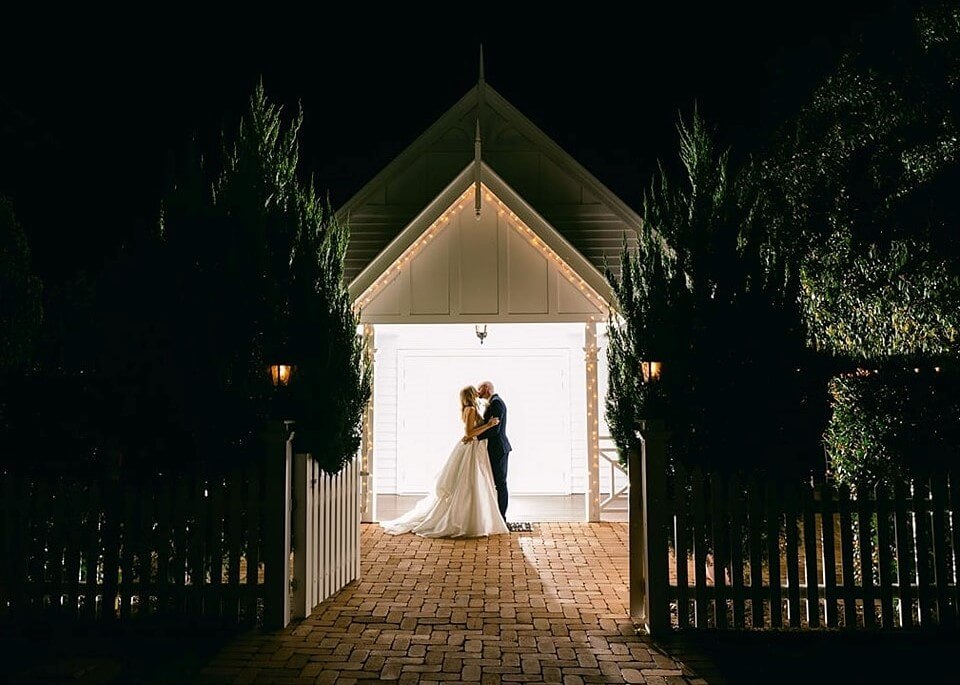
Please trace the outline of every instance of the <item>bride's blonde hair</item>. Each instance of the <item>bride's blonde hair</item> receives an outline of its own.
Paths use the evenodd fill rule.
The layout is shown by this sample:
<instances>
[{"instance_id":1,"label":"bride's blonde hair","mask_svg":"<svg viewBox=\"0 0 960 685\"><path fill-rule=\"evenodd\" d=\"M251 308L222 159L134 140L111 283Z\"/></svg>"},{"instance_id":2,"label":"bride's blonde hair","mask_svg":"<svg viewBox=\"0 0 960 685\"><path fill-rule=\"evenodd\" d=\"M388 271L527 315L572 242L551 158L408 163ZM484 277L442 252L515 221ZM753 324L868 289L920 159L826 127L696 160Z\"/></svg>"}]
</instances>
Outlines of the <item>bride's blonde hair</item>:
<instances>
[{"instance_id":1,"label":"bride's blonde hair","mask_svg":"<svg viewBox=\"0 0 960 685\"><path fill-rule=\"evenodd\" d=\"M463 388L460 392L461 409L468 407L475 407L478 394L476 388L471 385Z\"/></svg>"}]
</instances>

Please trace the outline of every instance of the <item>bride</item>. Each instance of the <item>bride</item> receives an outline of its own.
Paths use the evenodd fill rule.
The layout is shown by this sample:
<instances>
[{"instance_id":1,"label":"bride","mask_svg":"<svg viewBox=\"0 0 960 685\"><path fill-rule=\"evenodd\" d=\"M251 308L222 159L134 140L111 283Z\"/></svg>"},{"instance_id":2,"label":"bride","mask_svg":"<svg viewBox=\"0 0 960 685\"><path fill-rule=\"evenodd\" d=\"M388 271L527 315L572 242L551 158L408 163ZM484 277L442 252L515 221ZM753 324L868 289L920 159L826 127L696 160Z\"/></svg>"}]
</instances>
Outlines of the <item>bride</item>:
<instances>
[{"instance_id":1,"label":"bride","mask_svg":"<svg viewBox=\"0 0 960 685\"><path fill-rule=\"evenodd\" d=\"M499 511L496 492L485 440L477 440L476 436L499 423L499 419L495 417L481 424L476 406L478 394L476 388L468 386L460 390L461 416L464 426L464 437L459 439L436 479L433 492L417 502L412 510L394 520L384 521L380 524L388 534L398 534L410 532L426 537L470 537L510 533Z\"/></svg>"}]
</instances>

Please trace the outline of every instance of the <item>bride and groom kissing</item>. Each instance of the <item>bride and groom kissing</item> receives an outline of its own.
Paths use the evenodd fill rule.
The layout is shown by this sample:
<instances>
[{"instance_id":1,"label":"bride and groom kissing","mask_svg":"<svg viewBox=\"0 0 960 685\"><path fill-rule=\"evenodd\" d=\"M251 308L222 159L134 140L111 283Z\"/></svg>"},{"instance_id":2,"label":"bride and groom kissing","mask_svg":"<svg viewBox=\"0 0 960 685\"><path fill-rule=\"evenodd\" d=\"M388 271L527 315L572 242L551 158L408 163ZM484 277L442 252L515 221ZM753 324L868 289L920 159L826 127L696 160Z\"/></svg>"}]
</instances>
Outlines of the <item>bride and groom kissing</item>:
<instances>
[{"instance_id":1,"label":"bride and groom kissing","mask_svg":"<svg viewBox=\"0 0 960 685\"><path fill-rule=\"evenodd\" d=\"M387 533L398 534L410 532L426 537L473 537L509 533L505 518L508 501L507 466L511 446L506 434L507 408L490 381L484 381L476 387L466 386L459 392L460 408L464 431L436 478L433 491L417 502L412 509L401 517L380 523ZM486 400L486 409L480 412L478 399Z\"/></svg>"}]
</instances>

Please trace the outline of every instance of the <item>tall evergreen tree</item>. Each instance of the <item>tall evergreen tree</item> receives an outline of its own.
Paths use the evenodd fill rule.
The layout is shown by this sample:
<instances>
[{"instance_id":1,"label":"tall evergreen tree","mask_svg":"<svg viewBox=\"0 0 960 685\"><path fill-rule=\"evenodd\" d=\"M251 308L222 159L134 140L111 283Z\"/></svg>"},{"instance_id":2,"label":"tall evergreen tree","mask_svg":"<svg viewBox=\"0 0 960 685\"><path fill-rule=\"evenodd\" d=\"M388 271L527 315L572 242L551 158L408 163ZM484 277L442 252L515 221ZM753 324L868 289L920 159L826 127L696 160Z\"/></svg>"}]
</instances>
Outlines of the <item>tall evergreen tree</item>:
<instances>
[{"instance_id":1,"label":"tall evergreen tree","mask_svg":"<svg viewBox=\"0 0 960 685\"><path fill-rule=\"evenodd\" d=\"M749 166L736 174L730 169L727 152L718 150L701 117L696 112L689 125L679 122L680 156L686 173L680 181L672 181L662 168L645 197L638 253L624 250L621 277L608 274L617 297L619 316L610 326L610 389L606 412L622 452L628 446L633 423L639 418L663 418L671 435L669 446L675 459L717 467L756 468L777 464L777 468L808 469L815 450L817 416L804 410L803 380L796 370L807 362L795 306L790 298L785 269L767 227L764 204ZM642 384L639 361L653 359L663 362L662 379L656 384Z\"/></svg>"},{"instance_id":2,"label":"tall evergreen tree","mask_svg":"<svg viewBox=\"0 0 960 685\"><path fill-rule=\"evenodd\" d=\"M316 454L328 471L336 471L357 453L361 413L370 393L370 379L357 334L357 322L343 280L342 260L349 232L317 197L312 185L298 181L298 138L302 112L285 125L281 108L271 103L259 85L232 141L224 143L222 167L214 172L201 159L190 159L179 172L164 204L158 237L148 240L118 283L139 283L132 298L118 292L136 324L107 355L121 358L132 348L135 354L112 366L122 375L132 422L148 406L149 426L140 421L127 438L144 450L159 439L169 454L172 440L186 453L204 460L233 459L246 451L254 455L267 418L296 419L299 446ZM267 369L272 363L295 363L296 369L281 407Z\"/></svg>"}]
</instances>

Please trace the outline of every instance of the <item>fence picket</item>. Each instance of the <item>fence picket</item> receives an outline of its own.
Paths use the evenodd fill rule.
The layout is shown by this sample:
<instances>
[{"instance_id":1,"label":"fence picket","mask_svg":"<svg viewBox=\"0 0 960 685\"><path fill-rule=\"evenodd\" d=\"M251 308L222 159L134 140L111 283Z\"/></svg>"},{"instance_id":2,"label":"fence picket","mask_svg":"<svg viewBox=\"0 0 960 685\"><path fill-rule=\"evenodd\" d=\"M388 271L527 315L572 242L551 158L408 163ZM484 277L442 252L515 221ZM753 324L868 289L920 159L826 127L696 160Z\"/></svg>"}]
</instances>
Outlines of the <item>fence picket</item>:
<instances>
[{"instance_id":1,"label":"fence picket","mask_svg":"<svg viewBox=\"0 0 960 685\"><path fill-rule=\"evenodd\" d=\"M771 627L776 628L782 628L782 586L780 558L780 527L781 517L780 506L781 498L779 485L772 481L767 484L766 491L766 524L769 577L770 612Z\"/></svg>"},{"instance_id":2,"label":"fence picket","mask_svg":"<svg viewBox=\"0 0 960 685\"><path fill-rule=\"evenodd\" d=\"M224 520L225 476L220 475L209 480L209 518L208 527L209 573L209 582L205 592L204 615L210 618L219 618L223 617L222 598L223 577L224 569L223 560Z\"/></svg>"},{"instance_id":3,"label":"fence picket","mask_svg":"<svg viewBox=\"0 0 960 685\"><path fill-rule=\"evenodd\" d=\"M914 602L913 584L915 577L915 569L913 549L913 532L910 516L907 510L907 487L900 479L894 483L894 512L898 585L900 603L901 627L912 627L914 623L913 600Z\"/></svg>"},{"instance_id":4,"label":"fence picket","mask_svg":"<svg viewBox=\"0 0 960 685\"><path fill-rule=\"evenodd\" d=\"M360 556L359 552L360 540L359 471L359 456L355 456L351 463L350 470L351 516L349 526L351 533L350 551L351 567L351 573L350 578L351 582L358 579L360 575Z\"/></svg>"},{"instance_id":5,"label":"fence picket","mask_svg":"<svg viewBox=\"0 0 960 685\"><path fill-rule=\"evenodd\" d=\"M254 463L248 466L247 515L246 566L246 605L245 622L249 625L257 624L259 599L261 591L259 577L261 533L262 529L260 517L260 504L262 496L263 478L262 465Z\"/></svg>"},{"instance_id":6,"label":"fence picket","mask_svg":"<svg viewBox=\"0 0 960 685\"><path fill-rule=\"evenodd\" d=\"M799 571L798 494L796 485L790 484L785 487L784 500L785 510L784 515L786 550L787 600L789 624L791 628L799 628L801 624Z\"/></svg>"},{"instance_id":7,"label":"fence picket","mask_svg":"<svg viewBox=\"0 0 960 685\"><path fill-rule=\"evenodd\" d=\"M706 557L707 553L705 504L703 474L699 467L693 469L692 478L692 493L693 527L692 541L694 564L695 627L702 629L708 627L708 593L706 585Z\"/></svg>"},{"instance_id":8,"label":"fence picket","mask_svg":"<svg viewBox=\"0 0 960 685\"><path fill-rule=\"evenodd\" d=\"M878 486L875 491L875 495L877 518L877 532L878 566L880 589L881 624L883 628L888 629L895 627L893 607L892 577L893 579L890 527L890 508L889 497L886 487Z\"/></svg>"},{"instance_id":9,"label":"fence picket","mask_svg":"<svg viewBox=\"0 0 960 685\"><path fill-rule=\"evenodd\" d=\"M726 482L718 472L712 476L709 483L710 493L712 501L712 518L714 558L714 588L716 596L715 603L715 624L718 629L728 629L728 615L726 577L729 571L729 526Z\"/></svg>"},{"instance_id":10,"label":"fence picket","mask_svg":"<svg viewBox=\"0 0 960 685\"><path fill-rule=\"evenodd\" d=\"M835 530L836 522L834 504L839 502L832 485L824 483L819 488L821 523L821 547L824 584L824 616L827 627L835 628L839 625L838 606L839 594L837 588L837 571L835 549Z\"/></svg>"},{"instance_id":11,"label":"fence picket","mask_svg":"<svg viewBox=\"0 0 960 685\"><path fill-rule=\"evenodd\" d=\"M336 572L335 585L334 592L338 591L343 585L344 530L343 528L344 518L344 501L345 489L343 485L343 473L342 471L334 477L334 481L336 490L336 506L333 524L335 528L337 540L336 551L336 557L334 561Z\"/></svg>"},{"instance_id":12,"label":"fence picket","mask_svg":"<svg viewBox=\"0 0 960 685\"><path fill-rule=\"evenodd\" d=\"M311 474L310 482L313 493L313 510L309 513L313 519L313 539L310 549L312 553L309 561L314 571L309 575L312 588L311 600L316 607L322 599L320 592L320 576L322 569L320 564L322 558L320 546L323 535L320 527L324 522L320 514L323 503L320 489L323 473L320 469L320 462L314 459L310 462Z\"/></svg>"},{"instance_id":13,"label":"fence picket","mask_svg":"<svg viewBox=\"0 0 960 685\"><path fill-rule=\"evenodd\" d=\"M917 568L920 627L928 627L932 625L933 621L935 598L933 592L932 563L931 545L932 539L930 518L931 518L929 475L924 475L913 479L913 505L915 532L915 543Z\"/></svg>"},{"instance_id":14,"label":"fence picket","mask_svg":"<svg viewBox=\"0 0 960 685\"><path fill-rule=\"evenodd\" d=\"M817 538L814 493L813 485L805 485L801 488L801 498L800 502L803 531L804 557L804 580L807 592L806 602L807 612L807 623L810 628L818 628L820 624L819 589L819 581L820 577L818 569L816 543Z\"/></svg>"},{"instance_id":15,"label":"fence picket","mask_svg":"<svg viewBox=\"0 0 960 685\"><path fill-rule=\"evenodd\" d=\"M873 539L872 522L874 509L871 505L870 490L866 485L861 484L857 489L857 513L860 572L860 583L862 595L863 621L865 629L873 629L876 624L873 576Z\"/></svg>"},{"instance_id":16,"label":"fence picket","mask_svg":"<svg viewBox=\"0 0 960 685\"><path fill-rule=\"evenodd\" d=\"M174 521L175 547L172 568L173 578L172 599L175 609L175 613L186 615L187 611L187 597L190 589L187 585L187 579L190 573L190 563L189 558L192 520L190 504L194 479L188 475L180 479L177 485L176 498L176 504L174 508Z\"/></svg>"},{"instance_id":17,"label":"fence picket","mask_svg":"<svg viewBox=\"0 0 960 685\"><path fill-rule=\"evenodd\" d=\"M67 528L64 524L69 513L66 503L67 492L62 479L57 478L53 485L51 499L50 542L48 577L52 614L57 615L63 612L64 582L64 555L67 544Z\"/></svg>"},{"instance_id":18,"label":"fence picket","mask_svg":"<svg viewBox=\"0 0 960 685\"><path fill-rule=\"evenodd\" d=\"M688 473L682 464L678 464L676 468L673 486L673 506L675 514L675 555L677 586L677 607L678 625L681 629L689 627L689 604L688 551L690 547L687 530L687 503L686 490L688 482Z\"/></svg>"},{"instance_id":19,"label":"fence picket","mask_svg":"<svg viewBox=\"0 0 960 685\"><path fill-rule=\"evenodd\" d=\"M136 498L136 494L129 485L125 483L120 489L122 500L122 512L120 546L119 550L120 572L118 591L118 596L120 604L120 619L127 622L130 618L132 601L135 591L133 586L134 568L134 547L132 530L133 526Z\"/></svg>"},{"instance_id":20,"label":"fence picket","mask_svg":"<svg viewBox=\"0 0 960 685\"><path fill-rule=\"evenodd\" d=\"M101 550L101 513L100 509L101 493L100 483L94 482L90 489L87 513L84 524L85 529L84 562L85 574L84 581L84 601L82 611L83 617L92 620L96 618L97 614L98 581Z\"/></svg>"},{"instance_id":21,"label":"fence picket","mask_svg":"<svg viewBox=\"0 0 960 685\"><path fill-rule=\"evenodd\" d=\"M138 613L142 616L150 615L153 611L153 600L155 596L154 561L154 553L161 548L156 542L157 504L157 495L156 488L157 484L153 487L142 479L138 483L138 489L137 500L139 504L138 539L137 551L138 559Z\"/></svg>"},{"instance_id":22,"label":"fence picket","mask_svg":"<svg viewBox=\"0 0 960 685\"><path fill-rule=\"evenodd\" d=\"M28 536L28 542L27 551L29 556L28 567L28 603L33 606L35 610L44 608L46 592L46 577L48 534L47 520L48 516L45 508L50 500L48 481L44 478L34 482L34 491L28 503L29 518L27 526Z\"/></svg>"},{"instance_id":23,"label":"fence picket","mask_svg":"<svg viewBox=\"0 0 960 685\"><path fill-rule=\"evenodd\" d=\"M0 471L0 518L0 543L2 543L2 555L0 555L0 617L9 612L9 607L13 600L12 593L14 582L15 549L14 540L17 528L14 505L15 490L14 485L14 476L7 472Z\"/></svg>"},{"instance_id":24,"label":"fence picket","mask_svg":"<svg viewBox=\"0 0 960 685\"><path fill-rule=\"evenodd\" d=\"M730 478L728 486L728 498L730 509L731 522L730 533L730 568L733 610L733 628L742 630L745 626L745 598L743 572L743 560L744 510L740 480L735 475Z\"/></svg>"},{"instance_id":25,"label":"fence picket","mask_svg":"<svg viewBox=\"0 0 960 685\"><path fill-rule=\"evenodd\" d=\"M850 491L848 485L841 485L838 494L838 502L840 529L842 584L840 595L844 606L844 624L847 629L852 629L857 627L854 588L855 590L854 573L854 552L852 530Z\"/></svg>"},{"instance_id":26,"label":"fence picket","mask_svg":"<svg viewBox=\"0 0 960 685\"><path fill-rule=\"evenodd\" d=\"M206 503L204 478L195 478L190 479L190 489L188 494L189 520L187 558L188 575L190 582L189 587L185 588L186 596L187 615L191 618L201 618L203 605L202 592L204 584L203 528L204 512Z\"/></svg>"},{"instance_id":27,"label":"fence picket","mask_svg":"<svg viewBox=\"0 0 960 685\"><path fill-rule=\"evenodd\" d=\"M64 580L63 591L69 602L65 607L65 613L71 618L77 618L79 610L80 580L80 570L82 551L84 539L83 517L84 513L83 504L83 493L78 487L64 487L66 541L64 555Z\"/></svg>"},{"instance_id":28,"label":"fence picket","mask_svg":"<svg viewBox=\"0 0 960 685\"><path fill-rule=\"evenodd\" d=\"M752 628L761 629L765 626L763 580L763 529L764 489L758 476L750 480L748 495L749 515L750 577L751 606Z\"/></svg>"},{"instance_id":29,"label":"fence picket","mask_svg":"<svg viewBox=\"0 0 960 685\"><path fill-rule=\"evenodd\" d=\"M324 535L324 548L323 571L324 584L323 599L328 598L331 594L331 588L332 584L331 575L333 539L333 532L331 528L332 506L331 478L329 474L324 473L324 521L323 525Z\"/></svg>"},{"instance_id":30,"label":"fence picket","mask_svg":"<svg viewBox=\"0 0 960 685\"><path fill-rule=\"evenodd\" d=\"M119 577L119 563L121 523L120 508L117 504L123 500L119 482L111 478L104 487L103 508L103 588L102 617L107 623L117 619L117 605L119 589L118 585Z\"/></svg>"},{"instance_id":31,"label":"fence picket","mask_svg":"<svg viewBox=\"0 0 960 685\"><path fill-rule=\"evenodd\" d=\"M950 562L948 535L946 528L945 513L947 506L946 480L942 478L933 478L931 497L933 532L932 536L937 605L937 622L939 626L951 627L954 622L954 609L951 605L949 595L949 579L948 570Z\"/></svg>"},{"instance_id":32,"label":"fence picket","mask_svg":"<svg viewBox=\"0 0 960 685\"><path fill-rule=\"evenodd\" d=\"M155 591L157 599L157 611L162 614L168 613L172 605L169 594L170 589L171 557L174 551L174 531L171 525L171 512L174 495L174 483L167 479L161 483L157 492L157 530L156 541L157 567Z\"/></svg>"},{"instance_id":33,"label":"fence picket","mask_svg":"<svg viewBox=\"0 0 960 685\"><path fill-rule=\"evenodd\" d=\"M243 477L243 469L235 465L230 472L228 483L226 511L227 520L226 524L227 536L227 589L222 599L224 617L230 623L235 624L239 622L241 614L240 607L241 602L240 587L240 567L242 536L243 489L246 483Z\"/></svg>"}]
</instances>

